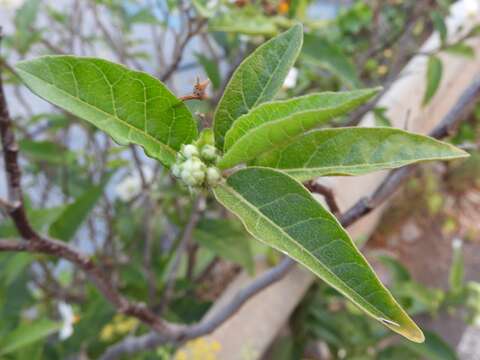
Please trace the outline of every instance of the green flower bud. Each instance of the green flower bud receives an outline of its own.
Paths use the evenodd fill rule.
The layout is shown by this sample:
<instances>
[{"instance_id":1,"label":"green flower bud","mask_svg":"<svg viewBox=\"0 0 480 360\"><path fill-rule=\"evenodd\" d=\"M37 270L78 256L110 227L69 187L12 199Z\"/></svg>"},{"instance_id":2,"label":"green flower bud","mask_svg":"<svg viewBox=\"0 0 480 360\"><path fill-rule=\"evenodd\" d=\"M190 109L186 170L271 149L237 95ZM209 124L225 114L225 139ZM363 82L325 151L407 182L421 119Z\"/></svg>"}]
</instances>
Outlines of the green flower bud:
<instances>
[{"instance_id":1,"label":"green flower bud","mask_svg":"<svg viewBox=\"0 0 480 360\"><path fill-rule=\"evenodd\" d=\"M199 155L198 149L195 145L189 144L187 145L183 145L181 151L184 156L188 159Z\"/></svg>"},{"instance_id":2,"label":"green flower bud","mask_svg":"<svg viewBox=\"0 0 480 360\"><path fill-rule=\"evenodd\" d=\"M186 185L191 186L195 186L197 185L197 181L194 177L190 171L186 170L182 170L181 175L181 179Z\"/></svg>"},{"instance_id":3,"label":"green flower bud","mask_svg":"<svg viewBox=\"0 0 480 360\"><path fill-rule=\"evenodd\" d=\"M179 178L182 170L182 166L176 163L176 164L173 165L171 169L173 175L178 178L178 176Z\"/></svg>"},{"instance_id":4,"label":"green flower bud","mask_svg":"<svg viewBox=\"0 0 480 360\"><path fill-rule=\"evenodd\" d=\"M205 144L201 150L201 157L206 160L208 161L212 161L216 159L217 157L217 152L215 147L207 144L206 146Z\"/></svg>"},{"instance_id":5,"label":"green flower bud","mask_svg":"<svg viewBox=\"0 0 480 360\"><path fill-rule=\"evenodd\" d=\"M206 173L207 183L212 186L217 185L221 178L221 174L217 167L208 167L206 171Z\"/></svg>"}]
</instances>

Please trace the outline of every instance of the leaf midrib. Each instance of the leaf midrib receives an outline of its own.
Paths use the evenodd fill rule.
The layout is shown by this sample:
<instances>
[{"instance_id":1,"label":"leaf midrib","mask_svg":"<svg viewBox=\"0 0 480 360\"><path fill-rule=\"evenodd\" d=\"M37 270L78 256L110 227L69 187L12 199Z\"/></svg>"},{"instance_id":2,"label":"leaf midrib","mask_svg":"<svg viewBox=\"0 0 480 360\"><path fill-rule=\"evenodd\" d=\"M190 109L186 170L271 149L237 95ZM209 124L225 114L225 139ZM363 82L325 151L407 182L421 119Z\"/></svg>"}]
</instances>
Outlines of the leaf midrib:
<instances>
[{"instance_id":1,"label":"leaf midrib","mask_svg":"<svg viewBox=\"0 0 480 360\"><path fill-rule=\"evenodd\" d=\"M297 112L284 117L278 119L265 122L257 126L251 128L234 142L224 155L226 155L231 152L234 148L238 147L238 143L252 133L258 130L262 130L265 127L278 124L278 123L291 120L291 118L298 116L308 115L312 113L319 113L321 112L332 111L339 108L337 107L328 107L321 109L314 109ZM279 147L287 142L293 138L298 136L294 135L281 142L275 144ZM233 131L232 127L229 131ZM308 130L303 129L307 132ZM228 133L224 136L226 137Z\"/></svg>"},{"instance_id":2,"label":"leaf midrib","mask_svg":"<svg viewBox=\"0 0 480 360\"><path fill-rule=\"evenodd\" d=\"M64 90L60 88L53 83L47 81L29 72L17 67L17 71L22 72L41 81L54 88L71 99L80 103L96 111L109 117L117 120L124 125L138 133L147 137L160 145L170 152L174 157L175 153L173 148L154 137L144 130L143 131L133 126L124 120L119 117L115 114L111 114L101 109L86 102L80 98L76 97ZM130 142L132 140L126 139Z\"/></svg>"},{"instance_id":3,"label":"leaf midrib","mask_svg":"<svg viewBox=\"0 0 480 360\"><path fill-rule=\"evenodd\" d=\"M361 169L367 166L380 166L391 165L395 166L404 164L408 165L408 164L422 161L429 161L445 159L455 159L463 157L467 157L467 155L462 156L461 154L457 155L453 155L432 157L423 158L420 160L416 159L387 162L377 163L370 163L366 165L347 165L329 166L323 167L319 166L315 167L306 167L282 168L277 160L277 166L275 167L283 170L287 172L292 171L312 171L324 169L328 171L329 170L334 170L335 168L350 169Z\"/></svg>"},{"instance_id":4,"label":"leaf midrib","mask_svg":"<svg viewBox=\"0 0 480 360\"><path fill-rule=\"evenodd\" d=\"M391 321L396 324L396 322L392 320L387 316L380 310L374 306L369 304L368 300L367 300L355 290L349 286L318 259L307 250L303 245L293 238L280 227L267 217L252 204L230 186L223 186L226 191L229 192L237 198L241 202L251 209L260 217L264 219L274 227L278 229L284 236L290 239L316 262L330 274L347 288L349 289L371 307L383 316L385 320ZM342 294L355 304L357 302L347 294ZM371 314L374 318L379 319L378 315L373 314L369 309L364 309ZM325 279L321 279L326 282L333 287L336 288L336 286ZM248 228L242 218L240 219L248 231ZM305 266L310 269L310 267L303 263L301 260L295 259L297 261L301 262ZM341 226L335 218L334 220L341 229ZM259 238L254 234L250 234L256 238ZM386 289L380 284L384 291ZM361 306L365 308L365 304ZM259 239L258 240L263 242L263 240ZM316 272L312 270L314 273Z\"/></svg>"}]
</instances>

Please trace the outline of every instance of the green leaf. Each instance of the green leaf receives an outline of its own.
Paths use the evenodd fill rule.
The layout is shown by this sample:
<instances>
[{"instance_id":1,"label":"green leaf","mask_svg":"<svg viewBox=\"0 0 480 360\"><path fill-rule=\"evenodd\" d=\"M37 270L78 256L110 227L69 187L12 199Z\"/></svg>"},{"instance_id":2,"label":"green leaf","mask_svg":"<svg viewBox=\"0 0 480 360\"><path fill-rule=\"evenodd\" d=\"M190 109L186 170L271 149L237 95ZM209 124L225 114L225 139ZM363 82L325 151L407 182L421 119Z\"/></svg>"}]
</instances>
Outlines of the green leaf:
<instances>
[{"instance_id":1,"label":"green leaf","mask_svg":"<svg viewBox=\"0 0 480 360\"><path fill-rule=\"evenodd\" d=\"M218 9L221 4L219 3L221 2L215 3L213 7L208 5L209 0L192 0L192 3L199 15L205 18L210 18L214 16Z\"/></svg>"},{"instance_id":2,"label":"green leaf","mask_svg":"<svg viewBox=\"0 0 480 360\"><path fill-rule=\"evenodd\" d=\"M303 32L302 25L298 24L287 31L270 40L259 47L239 65L229 82L217 107L214 117L214 129L216 145L219 149L223 149L224 136L236 119L258 105L273 98L281 87L289 70L294 63L302 46Z\"/></svg>"},{"instance_id":3,"label":"green leaf","mask_svg":"<svg viewBox=\"0 0 480 360\"><path fill-rule=\"evenodd\" d=\"M359 87L360 83L354 66L347 56L342 51L340 48L324 39L314 35L306 34L304 38L304 44L302 52L302 58L312 64L325 69L339 78L343 83L351 88L355 88Z\"/></svg>"},{"instance_id":4,"label":"green leaf","mask_svg":"<svg viewBox=\"0 0 480 360\"><path fill-rule=\"evenodd\" d=\"M262 35L271 36L277 34L278 30L276 25L272 18L267 17L258 12L258 10L249 8L250 9L245 9L230 11L215 15L217 16L210 15L210 19L208 27L210 32L219 32L236 33L250 35Z\"/></svg>"},{"instance_id":5,"label":"green leaf","mask_svg":"<svg viewBox=\"0 0 480 360\"><path fill-rule=\"evenodd\" d=\"M227 133L225 139L225 154L218 165L224 169L255 158L260 154L282 144L287 141L327 121L344 114L369 100L377 93L379 89L369 89L356 91L335 93L329 92L308 95L284 101L271 102L259 106L247 114L239 118Z\"/></svg>"},{"instance_id":6,"label":"green leaf","mask_svg":"<svg viewBox=\"0 0 480 360\"><path fill-rule=\"evenodd\" d=\"M160 81L145 73L130 70L120 65L99 59L68 56L47 56L19 63L15 66L19 75L31 90L41 97L91 123L107 133L120 143L133 143L143 146L147 154L168 166L175 161L175 151L184 143L190 143L197 135L197 126L187 107L168 90Z\"/></svg>"},{"instance_id":7,"label":"green leaf","mask_svg":"<svg viewBox=\"0 0 480 360\"><path fill-rule=\"evenodd\" d=\"M26 324L23 324L18 327L12 332L0 340L0 355L4 356L43 339L57 331L61 326L61 324L45 319Z\"/></svg>"},{"instance_id":8,"label":"green leaf","mask_svg":"<svg viewBox=\"0 0 480 360\"><path fill-rule=\"evenodd\" d=\"M472 60L475 56L475 52L474 49L470 46L464 43L458 43L449 46L444 49L447 52L456 55L460 55L468 58L472 58Z\"/></svg>"},{"instance_id":9,"label":"green leaf","mask_svg":"<svg viewBox=\"0 0 480 360\"><path fill-rule=\"evenodd\" d=\"M41 33L38 31L32 31L36 21L37 15L39 11L40 0L26 0L16 12L14 21L15 25L14 46L21 54L25 54L30 49L31 45L41 38Z\"/></svg>"},{"instance_id":10,"label":"green leaf","mask_svg":"<svg viewBox=\"0 0 480 360\"><path fill-rule=\"evenodd\" d=\"M375 125L378 126L391 127L392 125L390 120L386 114L385 114L388 109L384 107L376 107L372 110L374 117L375 121Z\"/></svg>"},{"instance_id":11,"label":"green leaf","mask_svg":"<svg viewBox=\"0 0 480 360\"><path fill-rule=\"evenodd\" d=\"M427 85L423 100L423 105L428 104L437 91L442 77L443 68L442 61L438 57L434 56L430 56L428 60L426 77Z\"/></svg>"},{"instance_id":12,"label":"green leaf","mask_svg":"<svg viewBox=\"0 0 480 360\"><path fill-rule=\"evenodd\" d=\"M458 358L454 351L444 340L434 333L429 331L425 331L425 341L423 344L419 344L405 343L404 345L412 351L425 358L431 360L457 360Z\"/></svg>"},{"instance_id":13,"label":"green leaf","mask_svg":"<svg viewBox=\"0 0 480 360\"><path fill-rule=\"evenodd\" d=\"M37 231L42 233L47 230L51 223L55 221L64 209L64 206L57 206L59 207L45 208L39 208L35 209L27 208L27 215L30 220L32 227ZM9 219L0 223L0 238L16 237L20 235L19 234L15 225L11 219Z\"/></svg>"},{"instance_id":14,"label":"green leaf","mask_svg":"<svg viewBox=\"0 0 480 360\"><path fill-rule=\"evenodd\" d=\"M249 232L259 240L291 257L302 264L357 305L362 310L394 331L413 341L420 342L424 340L422 332L397 303L389 292L381 283L365 259L355 246L353 242L334 216L322 207L303 186L292 178L278 171L265 168L253 167L240 170L228 177L225 183L216 187L214 191L216 198L228 209L240 218Z\"/></svg>"},{"instance_id":15,"label":"green leaf","mask_svg":"<svg viewBox=\"0 0 480 360\"><path fill-rule=\"evenodd\" d=\"M222 220L206 219L200 222L194 234L195 240L202 246L208 249L218 256L239 264L245 268L251 275L254 271L254 261L252 251L249 244L249 236L239 227L234 222L227 220Z\"/></svg>"},{"instance_id":16,"label":"green leaf","mask_svg":"<svg viewBox=\"0 0 480 360\"><path fill-rule=\"evenodd\" d=\"M452 261L449 274L449 282L451 291L455 294L460 294L464 286L464 273L465 275L463 252L463 247L460 239L454 239L453 241Z\"/></svg>"},{"instance_id":17,"label":"green leaf","mask_svg":"<svg viewBox=\"0 0 480 360\"><path fill-rule=\"evenodd\" d=\"M316 130L296 138L282 146L260 156L256 161L256 165L281 169L298 180L304 181L321 176L354 176L384 169L393 169L421 161L438 160L445 160L468 157L468 153L449 144L429 137L394 128L358 128L341 128Z\"/></svg>"},{"instance_id":18,"label":"green leaf","mask_svg":"<svg viewBox=\"0 0 480 360\"><path fill-rule=\"evenodd\" d=\"M445 22L442 16L439 12L435 11L431 14L432 21L436 31L438 31L440 38L442 44L444 44L446 40L448 32Z\"/></svg>"},{"instance_id":19,"label":"green leaf","mask_svg":"<svg viewBox=\"0 0 480 360\"><path fill-rule=\"evenodd\" d=\"M70 241L91 212L102 195L110 177L105 178L100 184L89 188L79 197L72 203L68 205L65 209L51 225L49 229L49 235L57 239L65 241Z\"/></svg>"},{"instance_id":20,"label":"green leaf","mask_svg":"<svg viewBox=\"0 0 480 360\"><path fill-rule=\"evenodd\" d=\"M211 82L214 89L218 89L220 86L221 82L221 78L217 61L209 59L209 58L199 53L195 55L197 59L197 60L202 66L203 67L206 74Z\"/></svg>"},{"instance_id":21,"label":"green leaf","mask_svg":"<svg viewBox=\"0 0 480 360\"><path fill-rule=\"evenodd\" d=\"M384 255L380 255L376 258L389 270L390 277L393 283L400 283L410 281L411 277L407 269L396 259L390 256Z\"/></svg>"},{"instance_id":22,"label":"green leaf","mask_svg":"<svg viewBox=\"0 0 480 360\"><path fill-rule=\"evenodd\" d=\"M22 154L30 158L34 161L43 161L48 163L60 165L63 164L67 164L72 162L76 159L75 153L69 151L58 144L50 141L37 141L26 139L22 139L19 143L19 147Z\"/></svg>"}]
</instances>

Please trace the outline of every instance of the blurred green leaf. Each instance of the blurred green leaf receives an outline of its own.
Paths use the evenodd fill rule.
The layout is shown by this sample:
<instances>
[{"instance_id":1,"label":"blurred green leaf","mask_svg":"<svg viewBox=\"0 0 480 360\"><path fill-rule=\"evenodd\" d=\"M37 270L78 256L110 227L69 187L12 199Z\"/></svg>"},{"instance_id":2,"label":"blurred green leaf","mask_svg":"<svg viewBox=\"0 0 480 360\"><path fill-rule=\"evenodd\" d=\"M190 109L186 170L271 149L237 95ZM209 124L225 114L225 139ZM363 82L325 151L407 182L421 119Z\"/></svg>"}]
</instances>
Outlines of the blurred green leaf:
<instances>
[{"instance_id":1,"label":"blurred green leaf","mask_svg":"<svg viewBox=\"0 0 480 360\"><path fill-rule=\"evenodd\" d=\"M27 208L27 215L33 228L37 231L42 233L46 231L52 222L56 220L61 212L64 211L65 206L59 206L59 207L36 209ZM12 237L16 237L19 235L17 230L10 218L0 223L0 237L5 238Z\"/></svg>"},{"instance_id":2,"label":"blurred green leaf","mask_svg":"<svg viewBox=\"0 0 480 360\"><path fill-rule=\"evenodd\" d=\"M464 286L464 268L463 247L460 239L454 239L452 248L452 261L450 269L449 278L450 290L455 294L460 294Z\"/></svg>"},{"instance_id":3,"label":"blurred green leaf","mask_svg":"<svg viewBox=\"0 0 480 360\"><path fill-rule=\"evenodd\" d=\"M346 85L351 88L356 88L360 86L360 82L355 67L348 57L344 54L340 48L324 39L315 35L305 34L304 39L304 45L302 51L303 59L312 64L318 66L327 70L336 76Z\"/></svg>"},{"instance_id":4,"label":"blurred green leaf","mask_svg":"<svg viewBox=\"0 0 480 360\"><path fill-rule=\"evenodd\" d=\"M25 54L33 43L40 39L41 33L40 31L33 31L39 10L40 0L26 0L18 10L17 10L14 21L15 25L14 46L21 54Z\"/></svg>"},{"instance_id":5,"label":"blurred green leaf","mask_svg":"<svg viewBox=\"0 0 480 360\"><path fill-rule=\"evenodd\" d=\"M247 270L250 274L254 274L254 261L252 251L249 243L251 237L238 225L241 225L230 220L210 219L205 219L200 222L195 231L194 238L200 245L208 249L218 256L239 264Z\"/></svg>"},{"instance_id":6,"label":"blurred green leaf","mask_svg":"<svg viewBox=\"0 0 480 360\"><path fill-rule=\"evenodd\" d=\"M391 127L392 127L392 125L390 119L384 114L386 113L388 109L384 107L375 107L372 112L373 112L374 117L376 126Z\"/></svg>"},{"instance_id":7,"label":"blurred green leaf","mask_svg":"<svg viewBox=\"0 0 480 360\"><path fill-rule=\"evenodd\" d=\"M447 32L447 28L443 17L439 12L435 11L431 13L431 18L436 31L438 31L440 38L442 44L444 44L446 40L448 34Z\"/></svg>"},{"instance_id":8,"label":"blurred green leaf","mask_svg":"<svg viewBox=\"0 0 480 360\"><path fill-rule=\"evenodd\" d=\"M10 254L7 258L2 261L0 260L1 264L0 269L0 277L3 285L8 286L19 277L20 274L24 271L26 267L30 265L34 259L33 254L23 253Z\"/></svg>"},{"instance_id":9,"label":"blurred green leaf","mask_svg":"<svg viewBox=\"0 0 480 360\"><path fill-rule=\"evenodd\" d=\"M76 154L68 150L56 143L49 141L37 141L26 139L22 139L19 143L20 150L23 156L25 155L34 161L45 162L52 164L59 165L66 165L75 161L76 157Z\"/></svg>"},{"instance_id":10,"label":"blurred green leaf","mask_svg":"<svg viewBox=\"0 0 480 360\"><path fill-rule=\"evenodd\" d=\"M259 13L257 9L252 9L248 8L244 9L233 10L216 15L210 19L208 27L210 32L219 32L236 33L250 35L261 35L272 36L279 32L274 20Z\"/></svg>"},{"instance_id":11,"label":"blurred green leaf","mask_svg":"<svg viewBox=\"0 0 480 360\"><path fill-rule=\"evenodd\" d=\"M220 1L216 2L213 6L209 5L210 0L192 0L192 2L195 8L200 15L205 18L209 18L213 17L219 8L221 4L220 5Z\"/></svg>"},{"instance_id":12,"label":"blurred green leaf","mask_svg":"<svg viewBox=\"0 0 480 360\"><path fill-rule=\"evenodd\" d=\"M425 337L425 342L421 344L416 344L409 342L405 342L404 346L405 346L414 352L423 357L430 360L457 360L458 358L454 350L441 338L436 334L432 332L428 331L424 331Z\"/></svg>"},{"instance_id":13,"label":"blurred green leaf","mask_svg":"<svg viewBox=\"0 0 480 360\"><path fill-rule=\"evenodd\" d=\"M72 203L66 206L65 210L59 216L51 225L49 231L49 235L55 238L65 241L70 241L93 209L102 195L110 177L110 175L103 179L99 185L93 186L85 190L84 194L79 197Z\"/></svg>"},{"instance_id":14,"label":"blurred green leaf","mask_svg":"<svg viewBox=\"0 0 480 360\"><path fill-rule=\"evenodd\" d=\"M459 55L469 58L473 58L475 57L475 53L474 49L470 46L464 43L457 43L444 48L444 52L445 51L452 54Z\"/></svg>"},{"instance_id":15,"label":"blurred green leaf","mask_svg":"<svg viewBox=\"0 0 480 360\"><path fill-rule=\"evenodd\" d=\"M218 62L205 56L201 54L197 53L196 56L198 61L202 66L203 67L206 74L210 80L214 89L218 89L220 85L221 81L221 77L218 66Z\"/></svg>"},{"instance_id":16,"label":"blurred green leaf","mask_svg":"<svg viewBox=\"0 0 480 360\"><path fill-rule=\"evenodd\" d=\"M392 280L396 283L399 283L411 280L411 277L407 269L396 259L390 256L384 255L380 255L376 257L388 270Z\"/></svg>"},{"instance_id":17,"label":"blurred green leaf","mask_svg":"<svg viewBox=\"0 0 480 360\"><path fill-rule=\"evenodd\" d=\"M45 319L41 320L38 320L32 323L25 323L16 328L15 330L0 340L0 355L4 356L12 353L26 346L30 345L43 339L59 330L62 324Z\"/></svg>"},{"instance_id":18,"label":"blurred green leaf","mask_svg":"<svg viewBox=\"0 0 480 360\"><path fill-rule=\"evenodd\" d=\"M428 104L437 91L442 78L443 68L442 61L438 57L431 55L428 60L426 78L426 83L427 85L422 104L424 105Z\"/></svg>"}]
</instances>

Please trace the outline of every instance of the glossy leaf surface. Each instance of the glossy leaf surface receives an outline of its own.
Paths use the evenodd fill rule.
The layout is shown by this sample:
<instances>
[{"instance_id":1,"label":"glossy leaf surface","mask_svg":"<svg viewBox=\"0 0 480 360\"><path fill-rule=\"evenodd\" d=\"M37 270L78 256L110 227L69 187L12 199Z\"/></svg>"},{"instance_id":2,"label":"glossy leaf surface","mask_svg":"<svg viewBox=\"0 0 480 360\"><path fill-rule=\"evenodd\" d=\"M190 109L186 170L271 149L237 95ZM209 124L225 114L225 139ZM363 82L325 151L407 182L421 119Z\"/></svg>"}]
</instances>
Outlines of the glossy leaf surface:
<instances>
[{"instance_id":1,"label":"glossy leaf surface","mask_svg":"<svg viewBox=\"0 0 480 360\"><path fill-rule=\"evenodd\" d=\"M350 175L359 175L384 169L391 169L422 161L435 160L446 160L470 156L465 152L450 144L425 136L393 128L354 128L341 128L316 130L295 139L290 142L263 155L256 161L256 165L281 169L298 180L303 181L321 176Z\"/></svg>"},{"instance_id":2,"label":"glossy leaf surface","mask_svg":"<svg viewBox=\"0 0 480 360\"><path fill-rule=\"evenodd\" d=\"M381 283L366 260L357 249L347 233L332 214L323 208L301 184L287 175L272 169L252 167L237 171L227 179L226 183L214 189L217 198L224 206L240 218L249 232L259 240L291 257L305 266L352 301L365 312L391 329L413 341L420 342L424 339L422 332L397 303L389 292Z\"/></svg>"},{"instance_id":3,"label":"glossy leaf surface","mask_svg":"<svg viewBox=\"0 0 480 360\"><path fill-rule=\"evenodd\" d=\"M259 47L241 63L232 76L217 107L214 118L214 127L216 146L223 150L224 136L236 119L261 103L271 100L281 87L288 72L294 63L302 46L303 36L303 29L301 25L296 25L287 31L275 37Z\"/></svg>"},{"instance_id":4,"label":"glossy leaf surface","mask_svg":"<svg viewBox=\"0 0 480 360\"><path fill-rule=\"evenodd\" d=\"M326 122L346 113L369 100L377 93L378 89L369 89L349 92L329 92L309 95L284 101L272 102L264 104L238 119L227 134L225 146L226 152L218 165L223 168L228 168L240 163L253 159L264 152L275 148L303 133Z\"/></svg>"},{"instance_id":5,"label":"glossy leaf surface","mask_svg":"<svg viewBox=\"0 0 480 360\"><path fill-rule=\"evenodd\" d=\"M131 143L143 146L148 155L159 160L167 166L174 162L175 152L184 143L190 143L197 135L197 126L187 107L178 99L157 79L145 73L130 70L118 64L99 59L68 56L46 56L29 61L21 62L16 65L18 74L32 91L46 100L88 121L111 136L119 143Z\"/></svg>"}]
</instances>

